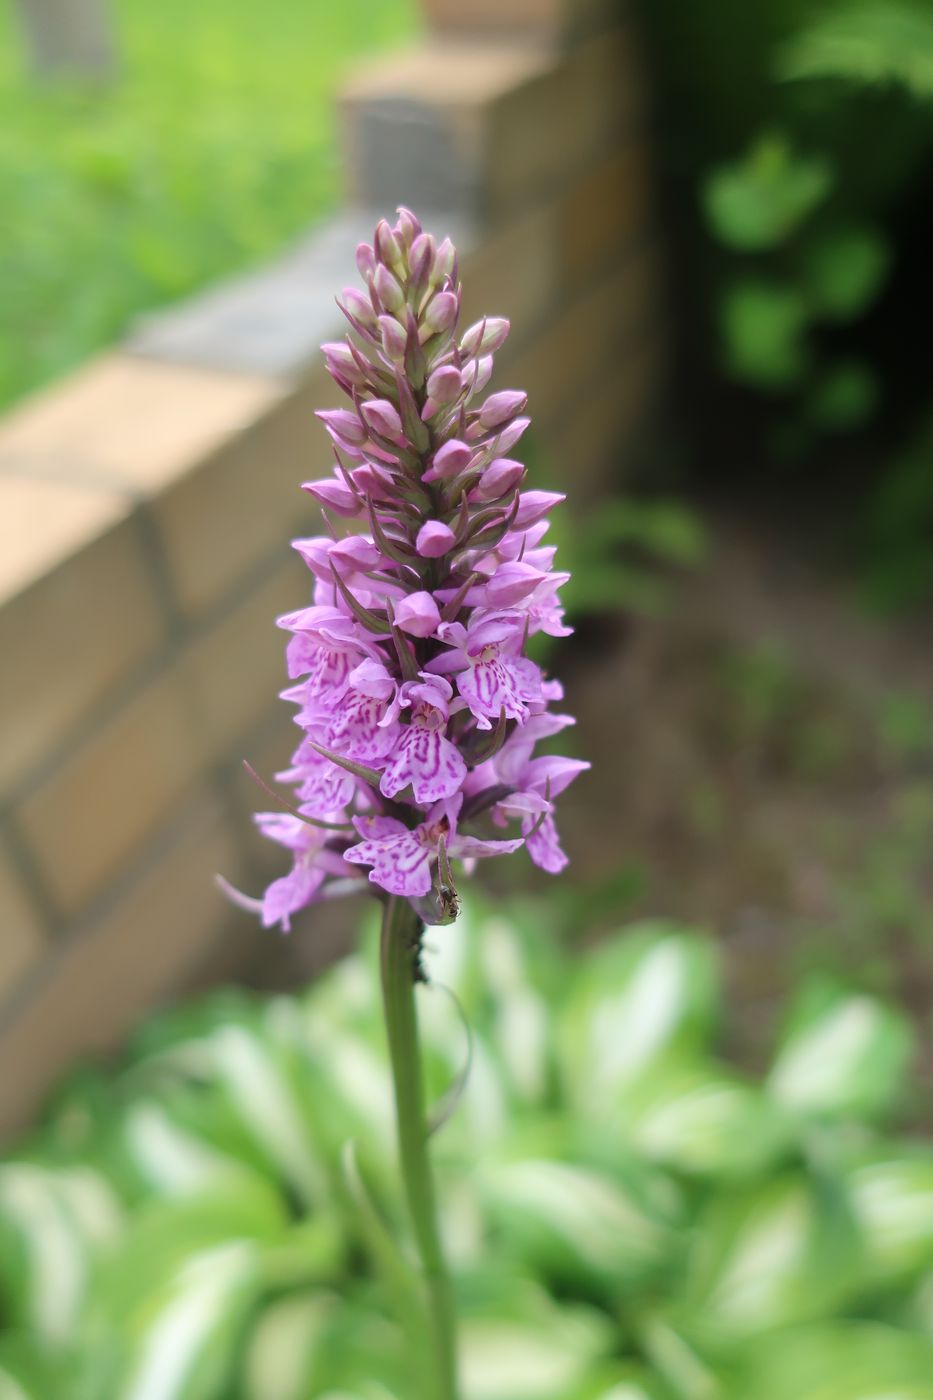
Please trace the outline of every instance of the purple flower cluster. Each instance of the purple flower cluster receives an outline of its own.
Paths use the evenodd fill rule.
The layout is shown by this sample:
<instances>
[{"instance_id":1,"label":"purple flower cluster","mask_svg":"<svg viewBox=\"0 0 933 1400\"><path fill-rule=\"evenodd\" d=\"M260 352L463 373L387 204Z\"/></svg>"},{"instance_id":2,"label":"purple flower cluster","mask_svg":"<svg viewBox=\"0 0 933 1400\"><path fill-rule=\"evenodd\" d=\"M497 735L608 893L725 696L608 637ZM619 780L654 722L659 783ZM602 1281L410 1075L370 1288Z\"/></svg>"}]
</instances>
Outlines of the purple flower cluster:
<instances>
[{"instance_id":1,"label":"purple flower cluster","mask_svg":"<svg viewBox=\"0 0 933 1400\"><path fill-rule=\"evenodd\" d=\"M563 697L561 687L524 654L532 634L568 635L557 593L569 575L555 572L546 514L564 498L542 490L523 490L526 468L509 455L527 428L526 395L514 390L483 394L510 326L502 318L488 318L457 334L461 300L456 252L448 238L438 244L404 208L394 227L382 220L372 245L360 244L356 261L367 290L347 289L340 304L352 330L345 341L323 346L327 369L352 406L318 414L333 443L333 475L304 487L319 504L332 534L297 540L294 545L314 576L313 603L278 620L290 634L286 656L291 686L283 696L295 704L302 737L288 770L276 776L295 792L291 810L256 817L262 832L291 851L294 866L255 903L265 923L288 927L291 914L313 901L355 887L362 866L381 890L409 898L429 920L457 908L449 862L508 853L525 843L534 862L551 873L566 865L553 818L554 799L588 763L534 753L535 745L574 722L548 708ZM468 830L480 820L496 828L517 824L515 836L500 840Z\"/></svg>"}]
</instances>

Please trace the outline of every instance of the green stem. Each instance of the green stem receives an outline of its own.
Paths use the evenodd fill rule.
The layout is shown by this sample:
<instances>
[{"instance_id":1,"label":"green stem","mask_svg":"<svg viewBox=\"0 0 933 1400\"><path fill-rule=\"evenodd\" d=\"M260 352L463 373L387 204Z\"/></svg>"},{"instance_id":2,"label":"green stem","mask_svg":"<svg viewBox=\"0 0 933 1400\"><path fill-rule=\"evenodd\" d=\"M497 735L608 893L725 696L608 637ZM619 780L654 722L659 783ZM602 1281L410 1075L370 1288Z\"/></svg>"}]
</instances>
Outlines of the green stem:
<instances>
[{"instance_id":1,"label":"green stem","mask_svg":"<svg viewBox=\"0 0 933 1400\"><path fill-rule=\"evenodd\" d=\"M430 1164L415 997L416 954L423 925L405 899L391 897L383 915L381 943L381 969L385 1017L394 1088L401 1173L427 1291L428 1314L436 1375L436 1400L457 1400L455 1319L452 1293L439 1237L434 1185Z\"/></svg>"}]
</instances>

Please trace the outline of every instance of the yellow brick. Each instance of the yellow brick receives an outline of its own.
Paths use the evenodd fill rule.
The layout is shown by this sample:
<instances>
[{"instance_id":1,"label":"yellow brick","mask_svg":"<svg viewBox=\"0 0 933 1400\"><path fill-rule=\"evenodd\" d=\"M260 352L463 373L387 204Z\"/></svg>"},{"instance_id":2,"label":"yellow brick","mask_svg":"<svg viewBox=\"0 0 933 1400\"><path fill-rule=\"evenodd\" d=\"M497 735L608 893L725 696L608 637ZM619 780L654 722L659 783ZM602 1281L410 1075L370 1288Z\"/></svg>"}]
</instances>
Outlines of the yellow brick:
<instances>
[{"instance_id":1,"label":"yellow brick","mask_svg":"<svg viewBox=\"0 0 933 1400\"><path fill-rule=\"evenodd\" d=\"M653 330L619 357L610 374L594 384L567 415L547 429L541 441L545 454L555 465L554 480L559 483L565 480L573 491L573 500L583 506L608 489L618 489L631 471L631 450L638 433L656 412L666 363L666 340L662 330Z\"/></svg>"},{"instance_id":2,"label":"yellow brick","mask_svg":"<svg viewBox=\"0 0 933 1400\"><path fill-rule=\"evenodd\" d=\"M112 353L96 359L74 374L38 394L7 416L0 427L0 464L64 479L111 483L146 496L159 490L257 420L283 393L276 382L262 377L221 372Z\"/></svg>"},{"instance_id":3,"label":"yellow brick","mask_svg":"<svg viewBox=\"0 0 933 1400\"><path fill-rule=\"evenodd\" d=\"M646 231L649 221L648 164L645 144L640 142L623 145L612 152L562 196L557 215L560 277L562 285L568 289L590 279L612 259L622 259L633 238Z\"/></svg>"},{"instance_id":4,"label":"yellow brick","mask_svg":"<svg viewBox=\"0 0 933 1400\"><path fill-rule=\"evenodd\" d=\"M551 71L555 61L547 51L483 41L447 41L440 39L430 39L404 50L381 55L357 66L345 81L341 94L342 101L349 105L375 100L412 99L439 104L446 108L478 109L498 100L515 88Z\"/></svg>"},{"instance_id":5,"label":"yellow brick","mask_svg":"<svg viewBox=\"0 0 933 1400\"><path fill-rule=\"evenodd\" d=\"M529 203L553 193L604 152L638 117L641 104L640 66L628 31L612 30L560 54L541 45L434 38L405 53L384 58L358 72L344 89L342 111L350 194L355 203L390 206L402 199L419 208L456 208L466 214L497 220L527 209Z\"/></svg>"},{"instance_id":6,"label":"yellow brick","mask_svg":"<svg viewBox=\"0 0 933 1400\"><path fill-rule=\"evenodd\" d=\"M560 315L548 318L533 337L532 344L514 359L504 358L498 382L525 389L529 394L529 410L540 429L559 423L595 381L601 381L613 357L620 355L622 347L649 323L657 300L659 267L654 248L643 247L573 300Z\"/></svg>"},{"instance_id":7,"label":"yellow brick","mask_svg":"<svg viewBox=\"0 0 933 1400\"><path fill-rule=\"evenodd\" d=\"M421 0L428 24L435 30L461 35L474 34L532 37L552 42L565 40L574 35L610 22L620 14L621 0L473 0L467 5L461 0Z\"/></svg>"},{"instance_id":8,"label":"yellow brick","mask_svg":"<svg viewBox=\"0 0 933 1400\"><path fill-rule=\"evenodd\" d=\"M0 847L0 1002L5 1001L20 982L25 973L36 963L41 955L44 939L43 922L19 876L11 855L4 847Z\"/></svg>"},{"instance_id":9,"label":"yellow brick","mask_svg":"<svg viewBox=\"0 0 933 1400\"><path fill-rule=\"evenodd\" d=\"M6 658L0 689L0 791L7 791L62 743L71 730L91 713L116 684L160 644L165 626L134 521L122 521L96 535L21 593L0 605L0 656ZM69 489L36 482L26 483L38 496L72 494ZM78 504L96 500L96 492L81 492ZM0 502L8 483L0 476ZM67 547L77 546L73 535Z\"/></svg>"},{"instance_id":10,"label":"yellow brick","mask_svg":"<svg viewBox=\"0 0 933 1400\"><path fill-rule=\"evenodd\" d=\"M291 390L272 378L162 363L119 353L103 357L19 409L0 427L0 470L24 478L34 497L17 512L38 511L40 492L51 499L51 520L42 533L57 542L61 529L53 506L71 490L52 481L91 483L106 500L99 483L112 483L123 493L146 500L183 609L192 612L211 603L274 544L282 542L309 505L298 489L302 479L328 467L327 437L311 416L311 408L330 401L321 370L295 398ZM89 513L94 494L73 492Z\"/></svg>"},{"instance_id":11,"label":"yellow brick","mask_svg":"<svg viewBox=\"0 0 933 1400\"><path fill-rule=\"evenodd\" d=\"M98 538L128 515L129 505L124 495L108 489L75 487L53 482L31 479L24 474L0 473L0 607L72 554Z\"/></svg>"},{"instance_id":12,"label":"yellow brick","mask_svg":"<svg viewBox=\"0 0 933 1400\"><path fill-rule=\"evenodd\" d=\"M311 602L312 574L286 545L282 551L282 564L260 587L203 636L194 639L182 663L193 697L198 750L202 762L212 762L225 754L277 708L290 713L290 708L277 698L280 690L289 683L285 668L284 653L288 635L276 626L276 616Z\"/></svg>"},{"instance_id":13,"label":"yellow brick","mask_svg":"<svg viewBox=\"0 0 933 1400\"><path fill-rule=\"evenodd\" d=\"M201 757L195 745L190 700L178 675L172 672L148 684L112 716L107 716L89 739L66 758L63 764L25 798L14 811L55 901L67 916L76 913L104 888L156 830L198 774Z\"/></svg>"},{"instance_id":14,"label":"yellow brick","mask_svg":"<svg viewBox=\"0 0 933 1400\"><path fill-rule=\"evenodd\" d=\"M562 291L554 212L549 208L535 208L480 241L461 261L461 276L463 284L463 327L467 326L485 315L503 315L511 319L516 337L539 322Z\"/></svg>"},{"instance_id":15,"label":"yellow brick","mask_svg":"<svg viewBox=\"0 0 933 1400\"><path fill-rule=\"evenodd\" d=\"M246 431L230 439L152 504L151 509L181 609L192 615L220 600L245 570L280 549L285 551L292 535L315 533L320 521L310 497L301 491L301 482L330 473L333 460L327 436L313 415L315 409L335 405L335 389L321 370L291 397L283 398Z\"/></svg>"},{"instance_id":16,"label":"yellow brick","mask_svg":"<svg viewBox=\"0 0 933 1400\"><path fill-rule=\"evenodd\" d=\"M486 206L493 214L519 207L530 198L555 190L603 152L637 121L642 99L640 65L628 31L613 31L580 44L545 75L506 94L490 113L487 134L488 153Z\"/></svg>"},{"instance_id":17,"label":"yellow brick","mask_svg":"<svg viewBox=\"0 0 933 1400\"><path fill-rule=\"evenodd\" d=\"M235 882L242 876L237 850L226 817L214 802L203 797L172 829L170 845L106 914L93 924L81 927L58 948L39 987L0 1032L0 1059L5 1069L0 1081L0 1131L7 1133L25 1123L51 1085L78 1058L111 1050L135 1027L141 1015L196 977L227 975L250 947L255 933L223 899L213 884L214 872L222 871Z\"/></svg>"}]
</instances>

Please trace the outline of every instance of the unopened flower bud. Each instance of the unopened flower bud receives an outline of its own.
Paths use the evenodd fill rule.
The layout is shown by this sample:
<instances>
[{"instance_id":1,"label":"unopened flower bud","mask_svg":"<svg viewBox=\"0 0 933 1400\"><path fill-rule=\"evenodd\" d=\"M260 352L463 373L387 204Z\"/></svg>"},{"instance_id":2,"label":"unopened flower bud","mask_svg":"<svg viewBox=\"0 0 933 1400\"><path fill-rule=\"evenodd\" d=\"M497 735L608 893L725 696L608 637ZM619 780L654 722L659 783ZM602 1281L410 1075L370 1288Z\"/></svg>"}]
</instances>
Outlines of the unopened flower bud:
<instances>
[{"instance_id":1,"label":"unopened flower bud","mask_svg":"<svg viewBox=\"0 0 933 1400\"><path fill-rule=\"evenodd\" d=\"M331 542L325 537L313 537L306 539L296 539L291 542L292 546L316 576L327 582L330 576L329 556Z\"/></svg>"},{"instance_id":2,"label":"unopened flower bud","mask_svg":"<svg viewBox=\"0 0 933 1400\"><path fill-rule=\"evenodd\" d=\"M437 247L433 271L431 275L431 285L440 286L447 280L453 280L457 262L456 249L448 236Z\"/></svg>"},{"instance_id":3,"label":"unopened flower bud","mask_svg":"<svg viewBox=\"0 0 933 1400\"><path fill-rule=\"evenodd\" d=\"M327 370L336 381L343 386L362 386L366 381L366 377L360 370L349 348L345 342L324 343L321 347Z\"/></svg>"},{"instance_id":4,"label":"unopened flower bud","mask_svg":"<svg viewBox=\"0 0 933 1400\"><path fill-rule=\"evenodd\" d=\"M525 562L515 560L500 564L484 589L487 601L492 607L511 607L529 597L543 580L548 577L547 573Z\"/></svg>"},{"instance_id":5,"label":"unopened flower bud","mask_svg":"<svg viewBox=\"0 0 933 1400\"><path fill-rule=\"evenodd\" d=\"M372 400L361 404L360 411L364 421L371 430L394 443L401 444L405 442L405 437L400 416L394 406L387 400Z\"/></svg>"},{"instance_id":6,"label":"unopened flower bud","mask_svg":"<svg viewBox=\"0 0 933 1400\"><path fill-rule=\"evenodd\" d=\"M356 247L356 261L357 267L363 280L368 283L374 275L376 267L376 258L374 249L370 244L363 242Z\"/></svg>"},{"instance_id":7,"label":"unopened flower bud","mask_svg":"<svg viewBox=\"0 0 933 1400\"><path fill-rule=\"evenodd\" d=\"M394 485L392 475L374 463L368 461L353 469L352 476L353 482L362 495L378 499L394 499Z\"/></svg>"},{"instance_id":8,"label":"unopened flower bud","mask_svg":"<svg viewBox=\"0 0 933 1400\"><path fill-rule=\"evenodd\" d=\"M424 474L423 480L446 479L455 476L467 466L473 455L473 451L468 444L456 439L452 439L446 443L435 453L430 470Z\"/></svg>"},{"instance_id":9,"label":"unopened flower bud","mask_svg":"<svg viewBox=\"0 0 933 1400\"><path fill-rule=\"evenodd\" d=\"M431 235L422 233L417 236L412 244L409 256L409 264L412 290L423 292L428 286L434 264L436 249L435 241Z\"/></svg>"},{"instance_id":10,"label":"unopened flower bud","mask_svg":"<svg viewBox=\"0 0 933 1400\"><path fill-rule=\"evenodd\" d=\"M340 540L331 542L328 549L328 558L336 564L345 568L368 570L378 568L383 561L379 551L370 539L363 535L351 534Z\"/></svg>"},{"instance_id":11,"label":"unopened flower bud","mask_svg":"<svg viewBox=\"0 0 933 1400\"><path fill-rule=\"evenodd\" d=\"M508 458L495 458L482 474L473 494L476 499L489 502L500 499L518 485L526 472L522 463Z\"/></svg>"},{"instance_id":12,"label":"unopened flower bud","mask_svg":"<svg viewBox=\"0 0 933 1400\"><path fill-rule=\"evenodd\" d=\"M447 405L455 401L461 392L461 372L452 365L446 365L438 368L430 375L427 381L427 394L436 404Z\"/></svg>"},{"instance_id":13,"label":"unopened flower bud","mask_svg":"<svg viewBox=\"0 0 933 1400\"><path fill-rule=\"evenodd\" d=\"M398 273L403 266L404 261L401 247L399 242L387 221L383 219L378 224L375 233L375 255L379 262L390 268L393 272Z\"/></svg>"},{"instance_id":14,"label":"unopened flower bud","mask_svg":"<svg viewBox=\"0 0 933 1400\"><path fill-rule=\"evenodd\" d=\"M506 422L524 409L527 403L527 393L515 390L502 390L490 396L480 410L479 420L483 428L488 429L496 427Z\"/></svg>"},{"instance_id":15,"label":"unopened flower bud","mask_svg":"<svg viewBox=\"0 0 933 1400\"><path fill-rule=\"evenodd\" d=\"M551 509L565 500L565 496L559 493L537 490L522 493L513 526L515 530L525 529L542 519Z\"/></svg>"},{"instance_id":16,"label":"unopened flower bud","mask_svg":"<svg viewBox=\"0 0 933 1400\"><path fill-rule=\"evenodd\" d=\"M506 426L499 435L496 441L497 450L506 454L520 439L530 424L530 419L526 417L518 417Z\"/></svg>"},{"instance_id":17,"label":"unopened flower bud","mask_svg":"<svg viewBox=\"0 0 933 1400\"><path fill-rule=\"evenodd\" d=\"M371 331L376 330L376 316L370 299L355 288L345 288L343 294L342 308L364 328Z\"/></svg>"},{"instance_id":18,"label":"unopened flower bud","mask_svg":"<svg viewBox=\"0 0 933 1400\"><path fill-rule=\"evenodd\" d=\"M493 367L493 358L491 354L469 363L462 371L462 381L468 400L484 389L491 378Z\"/></svg>"},{"instance_id":19,"label":"unopened flower bud","mask_svg":"<svg viewBox=\"0 0 933 1400\"><path fill-rule=\"evenodd\" d=\"M401 363L405 357L407 341L407 334L405 330L395 317L383 314L378 317L378 323L384 349L387 356L394 363Z\"/></svg>"},{"instance_id":20,"label":"unopened flower bud","mask_svg":"<svg viewBox=\"0 0 933 1400\"><path fill-rule=\"evenodd\" d=\"M434 520L429 520L422 525L418 533L416 541L416 548L419 555L425 558L439 558L448 553L455 541L456 537L454 532L449 526L442 522Z\"/></svg>"},{"instance_id":21,"label":"unopened flower bud","mask_svg":"<svg viewBox=\"0 0 933 1400\"><path fill-rule=\"evenodd\" d=\"M400 312L406 303L400 284L385 265L381 263L376 268L373 283L377 297L385 310L394 313Z\"/></svg>"},{"instance_id":22,"label":"unopened flower bud","mask_svg":"<svg viewBox=\"0 0 933 1400\"><path fill-rule=\"evenodd\" d=\"M459 310L459 299L454 292L441 292L434 297L427 307L423 315L423 323L428 330L434 333L440 333L450 328L455 321Z\"/></svg>"},{"instance_id":23,"label":"unopened flower bud","mask_svg":"<svg viewBox=\"0 0 933 1400\"><path fill-rule=\"evenodd\" d=\"M490 317L471 326L464 334L461 341L461 348L465 356L470 356L493 353L500 348L507 338L510 328L510 323L506 318Z\"/></svg>"},{"instance_id":24,"label":"unopened flower bud","mask_svg":"<svg viewBox=\"0 0 933 1400\"><path fill-rule=\"evenodd\" d=\"M348 410L322 410L315 414L324 424L331 436L341 444L359 448L367 441L367 435L365 429L356 415Z\"/></svg>"},{"instance_id":25,"label":"unopened flower bud","mask_svg":"<svg viewBox=\"0 0 933 1400\"><path fill-rule=\"evenodd\" d=\"M395 609L395 621L400 630L417 637L427 637L433 634L441 621L439 609L432 595L428 592L423 591L408 595L399 601Z\"/></svg>"},{"instance_id":26,"label":"unopened flower bud","mask_svg":"<svg viewBox=\"0 0 933 1400\"><path fill-rule=\"evenodd\" d=\"M401 206L397 210L398 218L394 231L405 249L412 248L414 241L422 232L422 226L420 221L407 207Z\"/></svg>"},{"instance_id":27,"label":"unopened flower bud","mask_svg":"<svg viewBox=\"0 0 933 1400\"><path fill-rule=\"evenodd\" d=\"M336 478L326 478L318 481L303 483L302 489L312 495L319 503L345 518L355 518L360 512L361 502L345 482Z\"/></svg>"}]
</instances>

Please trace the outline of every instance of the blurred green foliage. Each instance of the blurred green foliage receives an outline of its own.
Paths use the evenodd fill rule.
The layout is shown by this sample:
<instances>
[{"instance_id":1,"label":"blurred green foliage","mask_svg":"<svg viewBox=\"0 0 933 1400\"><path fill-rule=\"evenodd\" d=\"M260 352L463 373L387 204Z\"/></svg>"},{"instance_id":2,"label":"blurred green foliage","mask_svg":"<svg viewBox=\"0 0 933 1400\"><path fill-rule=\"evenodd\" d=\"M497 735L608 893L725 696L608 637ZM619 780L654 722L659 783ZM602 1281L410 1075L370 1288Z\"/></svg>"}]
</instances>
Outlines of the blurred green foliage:
<instances>
[{"instance_id":1,"label":"blurred green foliage","mask_svg":"<svg viewBox=\"0 0 933 1400\"><path fill-rule=\"evenodd\" d=\"M724 995L714 946L702 936L666 922L643 923L583 954L556 942L552 902L491 910L474 899L457 925L426 932L431 985L419 996L429 1092L439 1097L463 1066L467 1045L462 1015L436 985L452 988L472 1025L472 1075L457 1112L436 1139L443 1217L459 1295L465 1400L865 1400L933 1398L933 1152L892 1130L908 1090L911 1038L901 1015L881 1001L820 977L800 987L766 1075L757 1081L716 1056ZM382 1037L375 929L371 924L361 953L339 963L304 994L261 999L228 990L150 1023L115 1072L82 1072L60 1091L39 1134L0 1165L0 1394L48 1400L421 1400L421 1348L406 1340L421 1308L406 1258L391 1241L405 1226L394 1162L391 1100Z\"/></svg>"},{"instance_id":2,"label":"blurred green foliage","mask_svg":"<svg viewBox=\"0 0 933 1400\"><path fill-rule=\"evenodd\" d=\"M897 608L933 593L933 418L928 416L921 420L907 444L894 456L872 497L871 506L860 525L859 544L863 554L863 591L870 603L882 609Z\"/></svg>"},{"instance_id":3,"label":"blurred green foliage","mask_svg":"<svg viewBox=\"0 0 933 1400\"><path fill-rule=\"evenodd\" d=\"M832 216L830 198L834 182L833 168L825 161L793 155L785 139L773 135L759 140L742 161L714 169L703 184L704 210L712 232L724 247L739 254L758 254L754 271L746 270L744 260L724 279L720 320L724 366L733 378L762 391L797 395L800 420L810 429L831 432L853 430L871 417L878 403L879 389L874 371L861 361L821 355L816 334L821 323L842 324L864 315L880 292L889 268L890 250L884 237L868 223L841 222Z\"/></svg>"},{"instance_id":4,"label":"blurred green foliage","mask_svg":"<svg viewBox=\"0 0 933 1400\"><path fill-rule=\"evenodd\" d=\"M641 10L653 52L668 190L679 231L685 285L694 302L688 334L691 373L707 381L714 358L724 378L745 392L731 399L747 428L742 437L757 464L801 462L834 470L833 440L850 435L834 456L857 450L862 483L856 491L843 485L844 498L833 514L838 536L856 555L874 603L897 607L928 594L933 585L927 560L933 477L926 406L923 341L931 203L926 175L933 150L933 2L926 0L762 0L754 5L728 0L700 7L683 0L651 0Z\"/></svg>"},{"instance_id":5,"label":"blurred green foliage","mask_svg":"<svg viewBox=\"0 0 933 1400\"><path fill-rule=\"evenodd\" d=\"M788 80L823 78L858 84L902 84L918 98L933 98L933 12L917 0L848 0L809 15L798 32L790 37L779 52L776 69L778 76Z\"/></svg>"},{"instance_id":6,"label":"blurred green foliage","mask_svg":"<svg viewBox=\"0 0 933 1400\"><path fill-rule=\"evenodd\" d=\"M702 563L706 552L706 537L697 514L676 498L631 496L608 497L597 509L579 519L561 516L552 526L549 541L559 546L559 566L572 574L560 594L571 620L609 612L657 612L664 604L666 593L665 571L694 569Z\"/></svg>"},{"instance_id":7,"label":"blurred green foliage","mask_svg":"<svg viewBox=\"0 0 933 1400\"><path fill-rule=\"evenodd\" d=\"M64 370L121 334L134 314L165 303L273 252L320 216L338 196L338 169L331 96L353 55L401 40L417 22L414 0L340 0L339 4L275 0L259 6L250 0L113 0L121 66L112 84L36 83L28 77L9 5L0 6L0 207L2 211L0 405Z\"/></svg>"}]
</instances>

